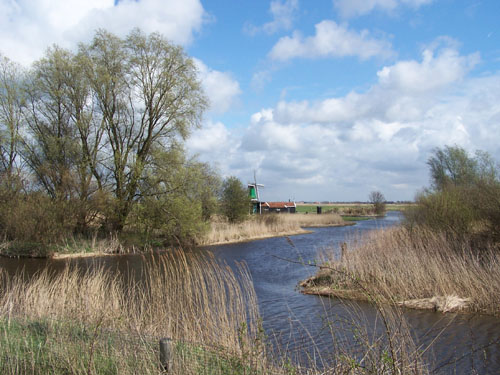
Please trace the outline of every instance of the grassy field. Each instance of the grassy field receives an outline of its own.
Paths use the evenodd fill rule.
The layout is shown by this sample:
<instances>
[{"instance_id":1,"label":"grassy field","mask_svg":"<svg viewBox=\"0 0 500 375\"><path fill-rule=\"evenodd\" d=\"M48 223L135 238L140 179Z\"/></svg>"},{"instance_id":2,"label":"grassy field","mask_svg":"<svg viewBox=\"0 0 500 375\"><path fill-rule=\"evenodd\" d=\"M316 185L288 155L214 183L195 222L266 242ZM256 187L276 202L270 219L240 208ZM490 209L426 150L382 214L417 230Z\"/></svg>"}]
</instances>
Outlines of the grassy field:
<instances>
[{"instance_id":1,"label":"grassy field","mask_svg":"<svg viewBox=\"0 0 500 375\"><path fill-rule=\"evenodd\" d=\"M318 203L320 204L297 204L297 212L302 213L316 213L318 206L322 207L322 212L333 212L341 214L347 214L350 212L368 212L372 209L373 205L368 203L332 203L324 204ZM393 204L391 203L386 205L386 209L389 211L402 211L412 205L410 204Z\"/></svg>"}]
</instances>

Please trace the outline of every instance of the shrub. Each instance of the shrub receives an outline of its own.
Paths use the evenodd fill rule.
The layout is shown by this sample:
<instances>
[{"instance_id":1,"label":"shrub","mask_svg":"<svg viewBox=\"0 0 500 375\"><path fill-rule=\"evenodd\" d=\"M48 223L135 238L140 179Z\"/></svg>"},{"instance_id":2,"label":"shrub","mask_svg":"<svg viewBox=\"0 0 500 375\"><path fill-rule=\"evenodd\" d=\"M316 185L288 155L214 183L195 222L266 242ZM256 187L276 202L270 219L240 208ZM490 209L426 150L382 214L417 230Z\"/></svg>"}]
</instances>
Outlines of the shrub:
<instances>
[{"instance_id":1,"label":"shrub","mask_svg":"<svg viewBox=\"0 0 500 375\"><path fill-rule=\"evenodd\" d=\"M19 194L14 196L9 199L2 199L0 203L0 226L3 237L7 240L17 240L29 242L50 243L56 242L72 234L76 224L74 205L73 202L55 201L41 193L36 192L29 194Z\"/></svg>"},{"instance_id":2,"label":"shrub","mask_svg":"<svg viewBox=\"0 0 500 375\"><path fill-rule=\"evenodd\" d=\"M500 240L500 230L498 226L500 219L500 183L498 166L487 153L479 151L473 156L469 156L465 150L457 146L451 147L447 146L443 149L436 149L429 159L432 189L426 190L418 195L416 199L417 205L405 212L405 225L410 228L416 225L423 226L435 232L442 232L449 236L468 240L476 250L481 250Z\"/></svg>"},{"instance_id":3,"label":"shrub","mask_svg":"<svg viewBox=\"0 0 500 375\"><path fill-rule=\"evenodd\" d=\"M249 213L250 201L247 190L239 179L233 176L231 176L224 181L222 187L222 193L220 201L221 207L221 213L232 223L243 221Z\"/></svg>"}]
</instances>

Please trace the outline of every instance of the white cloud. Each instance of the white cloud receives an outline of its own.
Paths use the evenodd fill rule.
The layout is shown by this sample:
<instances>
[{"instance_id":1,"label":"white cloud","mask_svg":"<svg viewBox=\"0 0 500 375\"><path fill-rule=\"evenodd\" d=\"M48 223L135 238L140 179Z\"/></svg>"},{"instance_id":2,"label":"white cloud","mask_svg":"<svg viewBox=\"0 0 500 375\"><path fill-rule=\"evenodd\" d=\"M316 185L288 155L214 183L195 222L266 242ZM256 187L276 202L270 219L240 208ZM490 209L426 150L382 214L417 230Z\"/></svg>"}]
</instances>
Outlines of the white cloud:
<instances>
[{"instance_id":1,"label":"white cloud","mask_svg":"<svg viewBox=\"0 0 500 375\"><path fill-rule=\"evenodd\" d=\"M479 62L479 54L475 53L468 56L460 56L456 50L451 48L446 48L440 51L436 57L433 49L425 49L423 53L423 58L422 62L413 61L402 61L390 67L385 67L377 73L381 85L385 87L390 87L407 92L407 91L422 92L440 88L454 82L461 80L470 69Z\"/></svg>"},{"instance_id":2,"label":"white cloud","mask_svg":"<svg viewBox=\"0 0 500 375\"><path fill-rule=\"evenodd\" d=\"M280 0L272 0L270 6L270 12L273 16L273 20L260 26L256 26L249 24L245 26L244 31L251 35L254 35L262 31L268 34L273 34L281 30L288 30L292 27L295 14L298 9L298 0L286 0L283 2Z\"/></svg>"},{"instance_id":3,"label":"white cloud","mask_svg":"<svg viewBox=\"0 0 500 375\"><path fill-rule=\"evenodd\" d=\"M181 2L174 0L122 0L116 6L113 0L39 0L35 1L20 0L14 1L2 2L0 6L0 46L1 52L13 60L27 65L40 57L48 46L55 43L65 47L74 47L79 42L89 40L97 28L104 28L121 36L126 35L133 27L140 27L146 34L157 30L175 43L185 45L191 41L194 33L200 29L204 21L205 13L199 0L186 0Z\"/></svg>"},{"instance_id":4,"label":"white cloud","mask_svg":"<svg viewBox=\"0 0 500 375\"><path fill-rule=\"evenodd\" d=\"M280 101L275 107L263 109L252 116L248 127L241 135L226 129L229 135L218 139L226 139L224 156L221 160L227 173L250 179L253 169L257 169L259 180L266 185L263 194L264 199L277 200L292 198L310 200L365 200L370 190L379 189L391 200L412 199L417 190L429 183L426 162L432 149L449 144L458 144L470 151L481 149L491 152L496 159L500 161L500 90L500 74L475 78L468 75L478 58L475 54L461 55L451 46L442 46L425 49L419 61L401 61L381 69L378 75L379 81L363 93L352 92L344 96L317 101ZM443 66L449 66L448 71L443 71Z\"/></svg>"},{"instance_id":5,"label":"white cloud","mask_svg":"<svg viewBox=\"0 0 500 375\"><path fill-rule=\"evenodd\" d=\"M353 17L363 15L371 12L375 10L379 10L388 12L392 12L401 6L406 6L414 8L419 8L420 6L429 4L434 0L334 0L334 4L335 6L343 17Z\"/></svg>"},{"instance_id":6,"label":"white cloud","mask_svg":"<svg viewBox=\"0 0 500 375\"><path fill-rule=\"evenodd\" d=\"M208 68L200 59L194 59L203 88L210 102L210 109L215 112L222 113L227 111L234 104L236 99L241 92L241 90L238 82L232 78L231 74L226 72L222 72Z\"/></svg>"},{"instance_id":7,"label":"white cloud","mask_svg":"<svg viewBox=\"0 0 500 375\"><path fill-rule=\"evenodd\" d=\"M215 122L208 121L202 128L195 131L187 141L187 148L194 153L204 153L218 151L224 151L230 142L230 134L222 122Z\"/></svg>"},{"instance_id":8,"label":"white cloud","mask_svg":"<svg viewBox=\"0 0 500 375\"><path fill-rule=\"evenodd\" d=\"M375 57L387 58L394 55L390 42L384 40L373 38L366 29L360 32L350 30L344 25L340 25L333 21L329 20L325 20L315 25L316 35L309 37L303 37L300 32L295 31L291 37L287 36L280 39L274 46L268 55L273 59L284 61L299 57L304 58L337 57L355 56L363 60Z\"/></svg>"}]
</instances>

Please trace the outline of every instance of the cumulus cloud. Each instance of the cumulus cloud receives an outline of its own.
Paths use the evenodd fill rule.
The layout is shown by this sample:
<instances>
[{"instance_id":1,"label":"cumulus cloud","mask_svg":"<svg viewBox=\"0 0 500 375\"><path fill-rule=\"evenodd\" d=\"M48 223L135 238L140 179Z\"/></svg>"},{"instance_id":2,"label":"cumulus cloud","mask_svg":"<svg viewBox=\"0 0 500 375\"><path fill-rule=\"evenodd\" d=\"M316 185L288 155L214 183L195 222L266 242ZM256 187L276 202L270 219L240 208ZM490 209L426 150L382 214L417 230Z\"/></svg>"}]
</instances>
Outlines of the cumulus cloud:
<instances>
[{"instance_id":1,"label":"cumulus cloud","mask_svg":"<svg viewBox=\"0 0 500 375\"><path fill-rule=\"evenodd\" d=\"M381 85L385 87L390 87L404 91L424 92L442 87L454 82L461 80L468 71L478 63L480 59L479 54L475 53L468 56L460 56L455 48L445 48L436 55L434 49L424 49L422 62L413 61L402 61L390 67L385 67L377 73Z\"/></svg>"},{"instance_id":2,"label":"cumulus cloud","mask_svg":"<svg viewBox=\"0 0 500 375\"><path fill-rule=\"evenodd\" d=\"M279 0L273 0L270 5L270 13L272 14L273 20L264 24L261 26L255 26L248 23L243 30L250 35L254 35L260 32L264 32L268 34L273 34L281 30L287 30L291 29L295 15L298 9L298 0L286 0L283 2Z\"/></svg>"},{"instance_id":3,"label":"cumulus cloud","mask_svg":"<svg viewBox=\"0 0 500 375\"><path fill-rule=\"evenodd\" d=\"M237 97L242 93L238 82L232 78L231 74L227 72L222 72L208 68L200 59L194 59L203 88L209 100L210 108L212 111L220 113L226 112L234 104Z\"/></svg>"},{"instance_id":4,"label":"cumulus cloud","mask_svg":"<svg viewBox=\"0 0 500 375\"><path fill-rule=\"evenodd\" d=\"M429 4L434 0L334 0L334 5L343 17L353 17L363 15L371 12L375 10L379 10L389 12L393 11L401 6L407 6L413 8L418 8L423 5Z\"/></svg>"},{"instance_id":5,"label":"cumulus cloud","mask_svg":"<svg viewBox=\"0 0 500 375\"><path fill-rule=\"evenodd\" d=\"M268 55L274 60L286 61L295 58L343 57L350 56L354 56L364 60L374 57L388 58L394 55L391 44L388 40L377 39L371 36L367 29L359 32L348 29L346 25L340 25L333 21L329 20L325 20L315 25L316 32L314 36L306 37L296 30L291 37L287 36L280 39L274 46Z\"/></svg>"},{"instance_id":6,"label":"cumulus cloud","mask_svg":"<svg viewBox=\"0 0 500 375\"><path fill-rule=\"evenodd\" d=\"M347 200L366 199L370 190L382 190L389 200L412 199L418 189L428 184L427 158L435 147L457 144L472 152L481 149L491 152L496 159L500 159L498 144L500 140L500 74L472 78L469 73L480 58L475 54L461 55L453 46L441 44L424 49L420 60L399 61L378 71L378 82L364 92L351 92L344 96L317 101L281 101L275 107L263 109L253 115L246 130L238 135L227 129L227 137L217 137L226 143L225 150L226 172L251 179L253 169L257 170L259 178L267 187L263 190L263 199L278 200L292 198L310 200ZM443 66L448 66L448 71L443 71Z\"/></svg>"},{"instance_id":7,"label":"cumulus cloud","mask_svg":"<svg viewBox=\"0 0 500 375\"><path fill-rule=\"evenodd\" d=\"M195 131L187 141L187 145L191 152L196 153L201 153L222 151L226 148L228 143L230 143L230 133L222 122L213 122L209 121L200 129Z\"/></svg>"},{"instance_id":8,"label":"cumulus cloud","mask_svg":"<svg viewBox=\"0 0 500 375\"><path fill-rule=\"evenodd\" d=\"M205 18L205 12L199 0L186 0L181 2L174 0L122 0L115 5L115 0L42 0L38 1L19 0L0 3L0 48L4 54L13 60L27 65L40 57L48 46L55 43L65 47L73 47L79 42L88 40L97 28L104 28L121 36L126 35L132 28L137 27L148 33L156 31L160 32L175 43L185 45L191 41L194 32L200 30Z\"/></svg>"}]
</instances>

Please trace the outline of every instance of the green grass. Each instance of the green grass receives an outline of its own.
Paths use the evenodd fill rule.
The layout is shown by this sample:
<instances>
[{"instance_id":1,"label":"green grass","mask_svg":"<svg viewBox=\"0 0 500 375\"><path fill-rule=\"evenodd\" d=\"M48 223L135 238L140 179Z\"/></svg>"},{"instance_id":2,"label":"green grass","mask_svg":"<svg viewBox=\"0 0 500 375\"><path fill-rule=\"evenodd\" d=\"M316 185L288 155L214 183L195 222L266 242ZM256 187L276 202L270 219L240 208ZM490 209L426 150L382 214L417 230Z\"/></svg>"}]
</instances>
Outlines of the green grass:
<instances>
[{"instance_id":1,"label":"green grass","mask_svg":"<svg viewBox=\"0 0 500 375\"><path fill-rule=\"evenodd\" d=\"M110 375L131 374L160 374L159 353L159 340L149 337L142 337L132 333L114 332L98 326L92 326L73 321L52 321L44 319L33 320L13 319L8 320L4 318L0 320L0 374L35 374L39 375L88 374ZM223 375L262 375L267 373L260 360L250 361L248 356L234 355L221 348L213 348L191 343L177 342L173 347L172 369L184 374Z\"/></svg>"},{"instance_id":2,"label":"green grass","mask_svg":"<svg viewBox=\"0 0 500 375\"><path fill-rule=\"evenodd\" d=\"M134 340L124 339L123 335L105 330L98 326L93 327L73 321L53 321L42 319L37 320L9 319L0 319L0 373L5 374L75 374L101 374L105 375L143 373L154 373L157 369L157 357L153 346L155 343L138 339Z\"/></svg>"},{"instance_id":3,"label":"green grass","mask_svg":"<svg viewBox=\"0 0 500 375\"><path fill-rule=\"evenodd\" d=\"M174 347L174 353L176 358L180 359L182 363L189 363L189 369L193 374L208 375L262 375L267 374L269 369L264 368L260 362L256 359L252 361L248 360L245 355L241 356L231 354L222 349L203 347L204 346L188 343L178 342ZM173 368L177 367L174 363Z\"/></svg>"},{"instance_id":4,"label":"green grass","mask_svg":"<svg viewBox=\"0 0 500 375\"><path fill-rule=\"evenodd\" d=\"M350 216L342 216L342 219L345 221L361 221L370 220L373 218L368 217L364 217Z\"/></svg>"},{"instance_id":5,"label":"green grass","mask_svg":"<svg viewBox=\"0 0 500 375\"><path fill-rule=\"evenodd\" d=\"M317 206L322 207L322 213L326 213L332 211L341 214L355 212L364 212L371 209L373 205L368 203L352 204L344 204L341 203L337 204L320 204L316 205L302 204L297 204L296 211L299 213L317 213ZM386 204L386 211L403 211L412 205L410 204Z\"/></svg>"},{"instance_id":6,"label":"green grass","mask_svg":"<svg viewBox=\"0 0 500 375\"><path fill-rule=\"evenodd\" d=\"M297 205L296 208L296 212L301 213L316 213L316 205Z\"/></svg>"},{"instance_id":7,"label":"green grass","mask_svg":"<svg viewBox=\"0 0 500 375\"><path fill-rule=\"evenodd\" d=\"M339 211L338 210L337 206L327 205L323 205L319 204L321 205L298 205L296 207L296 212L301 213L312 213L316 214L317 212L317 207L320 206L322 209L322 213L335 212Z\"/></svg>"}]
</instances>

